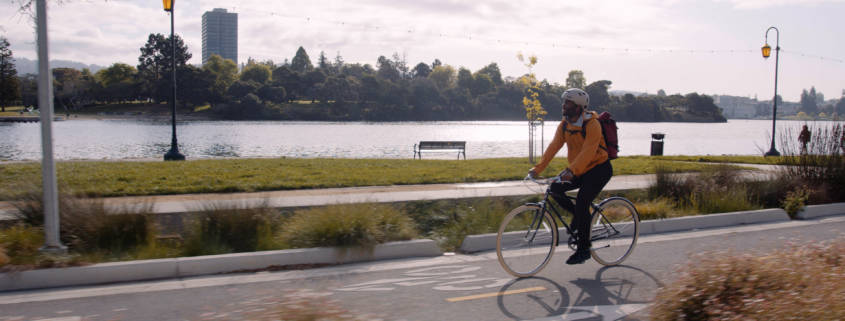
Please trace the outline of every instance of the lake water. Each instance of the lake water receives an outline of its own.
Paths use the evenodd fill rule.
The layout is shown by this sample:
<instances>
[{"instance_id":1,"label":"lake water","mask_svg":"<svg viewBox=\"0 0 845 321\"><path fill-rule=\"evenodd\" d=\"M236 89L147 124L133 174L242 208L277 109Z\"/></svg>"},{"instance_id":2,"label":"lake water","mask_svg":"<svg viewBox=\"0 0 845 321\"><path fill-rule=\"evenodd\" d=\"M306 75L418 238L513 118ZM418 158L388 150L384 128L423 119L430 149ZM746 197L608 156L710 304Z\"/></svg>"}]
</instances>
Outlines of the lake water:
<instances>
[{"instance_id":1,"label":"lake water","mask_svg":"<svg viewBox=\"0 0 845 321\"><path fill-rule=\"evenodd\" d=\"M456 122L398 122L378 123L356 122L212 121L177 122L177 135L180 151L190 159L230 157L365 158L413 158L413 145L423 140L459 140L467 142L466 158L524 157L528 155L528 134L526 122L502 122L480 121ZM666 133L664 155L759 155L770 148L771 120L731 120L726 123L619 123L620 155L649 155L652 132ZM160 159L170 148L170 122L123 120L69 120L54 122L54 154L57 159ZM0 123L0 160L41 160L40 123ZM778 135L788 128L796 133L804 121L777 121ZM545 145L552 139L557 122L546 122L544 140ZM452 158L455 154L426 154L426 158Z\"/></svg>"}]
</instances>

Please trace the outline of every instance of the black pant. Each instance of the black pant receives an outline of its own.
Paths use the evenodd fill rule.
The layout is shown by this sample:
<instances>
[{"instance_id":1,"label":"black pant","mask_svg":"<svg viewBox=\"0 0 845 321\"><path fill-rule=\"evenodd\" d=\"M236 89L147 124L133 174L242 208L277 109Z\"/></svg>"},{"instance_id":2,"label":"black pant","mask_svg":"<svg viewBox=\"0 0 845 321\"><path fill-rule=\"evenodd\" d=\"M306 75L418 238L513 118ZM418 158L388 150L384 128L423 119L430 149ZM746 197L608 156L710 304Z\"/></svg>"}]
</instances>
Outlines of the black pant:
<instances>
[{"instance_id":1,"label":"black pant","mask_svg":"<svg viewBox=\"0 0 845 321\"><path fill-rule=\"evenodd\" d=\"M576 178L570 183L555 183L551 185L552 195L556 202L566 210L573 214L572 227L576 230L579 241L577 245L579 250L588 250L591 246L589 233L591 218L589 208L591 203L598 195L611 178L613 171L610 160L596 166L580 176ZM575 204L563 194L571 190L579 188Z\"/></svg>"}]
</instances>

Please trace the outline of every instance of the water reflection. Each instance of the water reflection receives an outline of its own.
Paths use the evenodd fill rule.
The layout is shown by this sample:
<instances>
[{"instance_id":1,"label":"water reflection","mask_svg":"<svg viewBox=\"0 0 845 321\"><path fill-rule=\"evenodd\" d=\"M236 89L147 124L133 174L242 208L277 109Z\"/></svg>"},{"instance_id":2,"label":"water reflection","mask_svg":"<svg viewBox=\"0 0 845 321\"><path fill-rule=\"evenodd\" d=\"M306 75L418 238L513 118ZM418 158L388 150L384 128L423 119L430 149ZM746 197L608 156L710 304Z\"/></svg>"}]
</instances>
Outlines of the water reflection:
<instances>
[{"instance_id":1,"label":"water reflection","mask_svg":"<svg viewBox=\"0 0 845 321\"><path fill-rule=\"evenodd\" d=\"M215 143L203 150L203 154L208 155L214 157L241 157L237 151L237 146L229 144L217 144Z\"/></svg>"}]
</instances>

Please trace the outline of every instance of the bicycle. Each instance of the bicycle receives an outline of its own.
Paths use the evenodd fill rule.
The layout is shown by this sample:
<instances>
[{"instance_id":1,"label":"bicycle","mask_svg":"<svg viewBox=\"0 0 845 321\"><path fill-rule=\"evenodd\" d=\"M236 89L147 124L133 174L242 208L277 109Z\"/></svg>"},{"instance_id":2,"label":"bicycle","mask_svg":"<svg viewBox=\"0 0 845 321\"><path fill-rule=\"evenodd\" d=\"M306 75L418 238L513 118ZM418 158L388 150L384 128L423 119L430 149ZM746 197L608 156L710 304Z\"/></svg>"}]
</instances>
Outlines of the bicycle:
<instances>
[{"instance_id":1,"label":"bicycle","mask_svg":"<svg viewBox=\"0 0 845 321\"><path fill-rule=\"evenodd\" d=\"M504 217L498 232L496 242L496 252L501 266L510 274L517 277L530 277L542 270L550 261L559 242L559 235L562 231L558 228L557 223L552 214L556 216L569 236L568 246L575 251L578 238L559 212L554 206L548 206L551 193L550 183L560 182L560 177L537 180L530 176L525 178L539 185L548 185L543 200L535 203L527 203L512 210ZM624 261L633 251L639 235L639 215L633 204L623 197L610 197L597 203L591 203L592 212L590 238L592 245L590 250L592 258L601 264L608 266L617 265ZM574 201L575 197L568 195L564 196ZM538 253L544 255L540 261Z\"/></svg>"}]
</instances>

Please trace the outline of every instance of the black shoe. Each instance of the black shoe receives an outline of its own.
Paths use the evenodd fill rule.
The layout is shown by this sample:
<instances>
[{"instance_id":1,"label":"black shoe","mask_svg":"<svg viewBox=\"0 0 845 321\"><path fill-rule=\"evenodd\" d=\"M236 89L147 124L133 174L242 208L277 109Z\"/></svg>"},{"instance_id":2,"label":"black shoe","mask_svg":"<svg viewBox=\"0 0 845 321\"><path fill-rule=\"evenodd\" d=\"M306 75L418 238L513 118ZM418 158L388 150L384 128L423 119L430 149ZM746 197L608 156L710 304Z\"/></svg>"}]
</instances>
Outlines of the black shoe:
<instances>
[{"instance_id":1,"label":"black shoe","mask_svg":"<svg viewBox=\"0 0 845 321\"><path fill-rule=\"evenodd\" d=\"M566 264L573 265L577 264L581 264L591 258L591 255L589 251L590 250L580 251L581 250L577 251L573 254L567 259Z\"/></svg>"}]
</instances>

